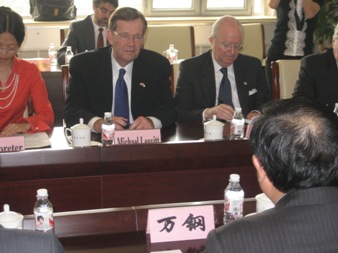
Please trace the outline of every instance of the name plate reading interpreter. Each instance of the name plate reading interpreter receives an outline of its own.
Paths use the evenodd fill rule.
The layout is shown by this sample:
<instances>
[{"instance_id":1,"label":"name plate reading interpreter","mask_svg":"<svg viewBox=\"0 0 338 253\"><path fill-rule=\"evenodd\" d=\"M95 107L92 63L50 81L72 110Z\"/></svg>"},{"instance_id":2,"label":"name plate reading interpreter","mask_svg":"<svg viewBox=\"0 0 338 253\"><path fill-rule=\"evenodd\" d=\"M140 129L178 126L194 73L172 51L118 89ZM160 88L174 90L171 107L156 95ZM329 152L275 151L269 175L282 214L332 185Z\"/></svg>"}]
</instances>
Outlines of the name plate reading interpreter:
<instances>
[{"instance_id":1,"label":"name plate reading interpreter","mask_svg":"<svg viewBox=\"0 0 338 253\"><path fill-rule=\"evenodd\" d=\"M148 216L147 233L150 233L151 243L191 240L206 239L209 231L215 228L214 221L214 211L212 205L207 205L205 206L200 206L180 207L174 208L154 209L148 210Z\"/></svg>"},{"instance_id":2,"label":"name plate reading interpreter","mask_svg":"<svg viewBox=\"0 0 338 253\"><path fill-rule=\"evenodd\" d=\"M116 145L123 144L144 144L157 143L161 143L161 136L160 129L149 129L145 130L126 130L120 131L116 130L115 133L115 140L114 144Z\"/></svg>"},{"instance_id":3,"label":"name plate reading interpreter","mask_svg":"<svg viewBox=\"0 0 338 253\"><path fill-rule=\"evenodd\" d=\"M0 137L0 153L7 152L16 152L25 150L24 141L24 136L13 136L9 137Z\"/></svg>"}]
</instances>

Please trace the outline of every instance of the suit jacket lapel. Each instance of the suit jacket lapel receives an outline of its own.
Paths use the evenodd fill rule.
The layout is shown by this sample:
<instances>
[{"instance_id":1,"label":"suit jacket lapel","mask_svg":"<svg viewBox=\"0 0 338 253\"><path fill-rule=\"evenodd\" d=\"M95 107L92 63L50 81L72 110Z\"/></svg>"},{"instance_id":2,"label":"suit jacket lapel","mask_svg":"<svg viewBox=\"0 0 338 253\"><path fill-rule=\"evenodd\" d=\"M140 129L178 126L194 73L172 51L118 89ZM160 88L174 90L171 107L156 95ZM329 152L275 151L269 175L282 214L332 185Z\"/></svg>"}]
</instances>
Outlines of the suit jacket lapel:
<instances>
[{"instance_id":1,"label":"suit jacket lapel","mask_svg":"<svg viewBox=\"0 0 338 253\"><path fill-rule=\"evenodd\" d=\"M98 87L100 95L102 99L103 103L105 109L110 108L111 110L113 98L112 79L112 69L111 56L112 50L111 52L111 47L108 48L104 48L100 49L101 53L98 57L97 64L100 66L96 69L98 70L97 77L98 83L103 84Z\"/></svg>"},{"instance_id":2,"label":"suit jacket lapel","mask_svg":"<svg viewBox=\"0 0 338 253\"><path fill-rule=\"evenodd\" d=\"M241 55L238 55L238 57L235 61L234 64L234 68L235 78L238 96L241 106L243 105L242 101L245 101L247 98L247 90L245 87L246 80L242 78L245 76L245 73L243 73L244 69L243 65L242 67Z\"/></svg>"},{"instance_id":3,"label":"suit jacket lapel","mask_svg":"<svg viewBox=\"0 0 338 253\"><path fill-rule=\"evenodd\" d=\"M206 57L203 66L201 70L201 80L200 80L203 91L202 91L205 96L205 98L210 106L214 106L215 105L216 97L216 91L215 72L213 63L212 59L211 50L210 50L206 53ZM198 75L198 73L195 74Z\"/></svg>"}]
</instances>

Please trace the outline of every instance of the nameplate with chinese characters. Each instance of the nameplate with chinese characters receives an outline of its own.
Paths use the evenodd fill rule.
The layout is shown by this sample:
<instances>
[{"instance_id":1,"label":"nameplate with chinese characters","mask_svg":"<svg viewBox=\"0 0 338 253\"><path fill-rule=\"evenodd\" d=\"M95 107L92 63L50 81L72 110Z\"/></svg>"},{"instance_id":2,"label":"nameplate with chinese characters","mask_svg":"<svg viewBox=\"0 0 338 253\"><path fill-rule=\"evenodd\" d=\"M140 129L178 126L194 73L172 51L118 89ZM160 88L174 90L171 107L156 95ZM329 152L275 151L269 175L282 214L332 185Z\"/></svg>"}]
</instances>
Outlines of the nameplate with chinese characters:
<instances>
[{"instance_id":1,"label":"nameplate with chinese characters","mask_svg":"<svg viewBox=\"0 0 338 253\"><path fill-rule=\"evenodd\" d=\"M146 130L126 130L120 131L116 130L115 132L114 143L115 145L128 144L146 144L157 143L161 143L161 136L160 129L148 129Z\"/></svg>"},{"instance_id":2,"label":"nameplate with chinese characters","mask_svg":"<svg viewBox=\"0 0 338 253\"><path fill-rule=\"evenodd\" d=\"M0 137L0 153L7 152L16 152L25 150L24 140L24 136L13 136L9 137Z\"/></svg>"},{"instance_id":3,"label":"nameplate with chinese characters","mask_svg":"<svg viewBox=\"0 0 338 253\"><path fill-rule=\"evenodd\" d=\"M192 240L205 239L210 231L215 228L214 221L214 211L212 205L208 205L204 206L179 207L175 208L153 209L148 211L148 231L150 234L151 243L167 242L174 241Z\"/></svg>"}]
</instances>

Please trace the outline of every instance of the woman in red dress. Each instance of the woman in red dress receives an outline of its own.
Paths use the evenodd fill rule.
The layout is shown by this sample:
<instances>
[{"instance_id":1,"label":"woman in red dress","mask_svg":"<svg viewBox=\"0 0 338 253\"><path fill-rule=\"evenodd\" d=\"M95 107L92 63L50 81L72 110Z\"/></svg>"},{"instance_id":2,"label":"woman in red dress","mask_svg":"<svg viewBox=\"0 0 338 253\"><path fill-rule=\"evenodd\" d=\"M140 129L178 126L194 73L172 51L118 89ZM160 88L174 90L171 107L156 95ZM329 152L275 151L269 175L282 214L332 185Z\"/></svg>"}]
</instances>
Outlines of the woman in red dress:
<instances>
[{"instance_id":1,"label":"woman in red dress","mask_svg":"<svg viewBox=\"0 0 338 253\"><path fill-rule=\"evenodd\" d=\"M54 113L50 102L48 99L48 95L45 83L37 67L33 64L23 60L16 56L25 36L25 29L22 17L9 8L1 6L0 9L0 136L11 136L20 133L32 133L46 131L52 128L54 121ZM29 99L32 103L33 109L33 115L27 116L25 113Z\"/></svg>"}]
</instances>

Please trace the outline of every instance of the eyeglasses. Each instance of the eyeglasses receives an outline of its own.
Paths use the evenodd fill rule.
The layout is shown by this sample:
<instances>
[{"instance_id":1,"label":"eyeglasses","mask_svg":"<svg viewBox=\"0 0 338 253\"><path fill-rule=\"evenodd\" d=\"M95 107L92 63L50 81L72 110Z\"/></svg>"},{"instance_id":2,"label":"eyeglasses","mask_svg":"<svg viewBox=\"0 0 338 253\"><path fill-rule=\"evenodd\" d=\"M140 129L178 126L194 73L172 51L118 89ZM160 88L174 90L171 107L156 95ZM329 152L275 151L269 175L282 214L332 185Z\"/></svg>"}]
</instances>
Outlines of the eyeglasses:
<instances>
[{"instance_id":1,"label":"eyeglasses","mask_svg":"<svg viewBox=\"0 0 338 253\"><path fill-rule=\"evenodd\" d=\"M131 39L135 41L136 42L141 42L143 40L144 36L141 34L130 35L129 33L118 33L115 31L114 30L114 34L119 37L122 41L129 41Z\"/></svg>"},{"instance_id":2,"label":"eyeglasses","mask_svg":"<svg viewBox=\"0 0 338 253\"><path fill-rule=\"evenodd\" d=\"M240 51L242 49L242 45L241 44L237 44L225 42L221 42L220 45L222 49L226 50L230 49L234 49L236 51Z\"/></svg>"},{"instance_id":3,"label":"eyeglasses","mask_svg":"<svg viewBox=\"0 0 338 253\"><path fill-rule=\"evenodd\" d=\"M14 47L1 47L0 49L0 53L5 53L5 54L9 53L14 54L12 53L16 53L18 48L16 46Z\"/></svg>"}]
</instances>

